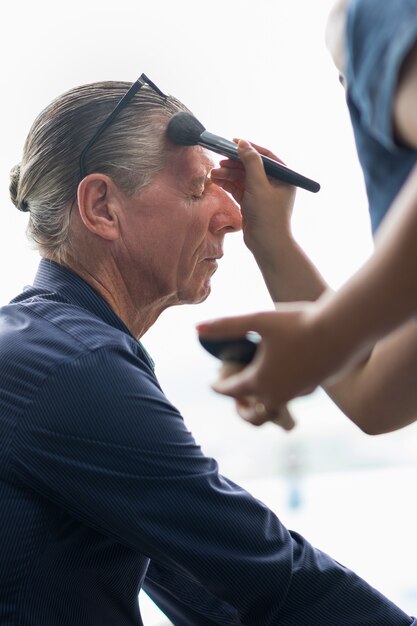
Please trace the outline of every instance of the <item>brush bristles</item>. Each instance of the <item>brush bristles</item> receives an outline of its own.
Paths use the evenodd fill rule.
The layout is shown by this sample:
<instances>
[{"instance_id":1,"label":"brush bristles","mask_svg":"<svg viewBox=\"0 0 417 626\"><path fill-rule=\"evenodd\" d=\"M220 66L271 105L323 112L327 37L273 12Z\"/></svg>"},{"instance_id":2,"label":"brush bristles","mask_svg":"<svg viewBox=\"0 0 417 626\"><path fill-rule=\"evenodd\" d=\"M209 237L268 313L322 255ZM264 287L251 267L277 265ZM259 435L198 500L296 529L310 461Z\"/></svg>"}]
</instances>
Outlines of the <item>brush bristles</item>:
<instances>
[{"instance_id":1,"label":"brush bristles","mask_svg":"<svg viewBox=\"0 0 417 626\"><path fill-rule=\"evenodd\" d=\"M174 114L170 120L167 127L167 135L172 142L179 145L196 145L198 144L201 133L205 131L204 126L191 114L187 112L179 112Z\"/></svg>"}]
</instances>

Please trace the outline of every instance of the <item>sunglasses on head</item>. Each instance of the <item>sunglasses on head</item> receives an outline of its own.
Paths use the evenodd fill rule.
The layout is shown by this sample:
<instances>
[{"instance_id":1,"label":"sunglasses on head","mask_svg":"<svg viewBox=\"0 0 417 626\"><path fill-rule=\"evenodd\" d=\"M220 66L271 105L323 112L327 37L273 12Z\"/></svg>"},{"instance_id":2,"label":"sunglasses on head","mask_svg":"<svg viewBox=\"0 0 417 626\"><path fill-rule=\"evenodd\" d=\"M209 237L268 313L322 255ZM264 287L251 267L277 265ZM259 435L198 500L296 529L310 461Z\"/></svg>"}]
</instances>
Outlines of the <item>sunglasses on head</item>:
<instances>
[{"instance_id":1,"label":"sunglasses on head","mask_svg":"<svg viewBox=\"0 0 417 626\"><path fill-rule=\"evenodd\" d=\"M164 98L168 97L143 73L142 73L140 77L135 81L126 93L121 99L115 107L98 128L90 140L84 148L80 156L79 165L80 179L82 180L86 175L86 169L85 162L87 153L104 131L113 121L116 117L129 103L135 95L145 84L152 88L157 94Z\"/></svg>"}]
</instances>

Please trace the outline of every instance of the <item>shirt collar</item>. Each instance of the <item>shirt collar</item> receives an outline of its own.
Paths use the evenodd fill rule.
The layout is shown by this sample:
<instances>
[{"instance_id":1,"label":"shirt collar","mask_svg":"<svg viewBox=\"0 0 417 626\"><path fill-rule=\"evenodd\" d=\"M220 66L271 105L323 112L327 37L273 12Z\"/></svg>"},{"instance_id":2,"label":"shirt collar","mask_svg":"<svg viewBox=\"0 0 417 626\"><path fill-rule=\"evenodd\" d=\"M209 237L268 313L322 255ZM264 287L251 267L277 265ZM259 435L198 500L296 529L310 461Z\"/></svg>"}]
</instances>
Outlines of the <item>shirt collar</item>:
<instances>
[{"instance_id":1,"label":"shirt collar","mask_svg":"<svg viewBox=\"0 0 417 626\"><path fill-rule=\"evenodd\" d=\"M91 312L102 319L107 323L131 335L130 331L124 323L102 297L87 283L77 274L71 270L49 259L42 258L39 265L37 273L34 280L33 286L38 290L45 291L56 294L71 304L75 304Z\"/></svg>"},{"instance_id":2,"label":"shirt collar","mask_svg":"<svg viewBox=\"0 0 417 626\"><path fill-rule=\"evenodd\" d=\"M98 293L76 273L69 269L49 259L42 258L40 262L34 281L33 286L38 296L40 291L55 295L60 299L88 310L108 324L118 329L127 334L135 340L154 370L154 362L140 341L135 338L121 319Z\"/></svg>"}]
</instances>

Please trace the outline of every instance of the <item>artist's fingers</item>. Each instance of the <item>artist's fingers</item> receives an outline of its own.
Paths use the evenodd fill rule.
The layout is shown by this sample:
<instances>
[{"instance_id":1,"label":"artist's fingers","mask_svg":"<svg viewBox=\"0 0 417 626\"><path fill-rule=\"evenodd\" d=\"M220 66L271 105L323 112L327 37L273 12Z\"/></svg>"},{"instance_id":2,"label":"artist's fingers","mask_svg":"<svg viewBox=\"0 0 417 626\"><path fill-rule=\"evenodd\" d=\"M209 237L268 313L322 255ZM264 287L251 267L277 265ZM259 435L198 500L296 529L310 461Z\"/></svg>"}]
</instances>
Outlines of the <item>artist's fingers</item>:
<instances>
[{"instance_id":1,"label":"artist's fingers","mask_svg":"<svg viewBox=\"0 0 417 626\"><path fill-rule=\"evenodd\" d=\"M267 422L271 422L288 431L292 429L296 424L290 412L286 406L283 406L278 409L271 412L266 409L265 404L253 398L245 398L236 400L236 406L238 414L246 421L250 422L253 426L260 426Z\"/></svg>"},{"instance_id":2,"label":"artist's fingers","mask_svg":"<svg viewBox=\"0 0 417 626\"><path fill-rule=\"evenodd\" d=\"M250 144L260 155L266 156L284 165L286 165L284 161L274 153L272 151L253 142L250 142ZM229 169L242 169L242 164L240 160L232 159L226 158L228 159L221 159L219 162L220 165L228 168ZM238 145L239 141L244 141L236 138L232 140Z\"/></svg>"},{"instance_id":3,"label":"artist's fingers","mask_svg":"<svg viewBox=\"0 0 417 626\"><path fill-rule=\"evenodd\" d=\"M221 173L218 175L212 171L211 174L211 178L212 182L220 187L232 195L235 201L239 204L241 204L244 196L245 188L245 184L244 179L240 181L238 176L235 180L233 176L225 175Z\"/></svg>"},{"instance_id":4,"label":"artist's fingers","mask_svg":"<svg viewBox=\"0 0 417 626\"><path fill-rule=\"evenodd\" d=\"M240 398L253 395L254 387L251 378L251 365L249 365L241 372L239 372L224 379L216 381L212 386L212 389L218 393L236 398Z\"/></svg>"},{"instance_id":5,"label":"artist's fingers","mask_svg":"<svg viewBox=\"0 0 417 626\"><path fill-rule=\"evenodd\" d=\"M235 361L222 361L220 367L218 371L219 378L222 379L226 378L240 371L244 368L244 365Z\"/></svg>"},{"instance_id":6,"label":"artist's fingers","mask_svg":"<svg viewBox=\"0 0 417 626\"><path fill-rule=\"evenodd\" d=\"M245 171L241 163L240 168L230 168L226 166L212 169L210 175L212 180L216 182L219 180L240 181L244 180L245 176Z\"/></svg>"},{"instance_id":7,"label":"artist's fingers","mask_svg":"<svg viewBox=\"0 0 417 626\"><path fill-rule=\"evenodd\" d=\"M198 332L203 336L214 338L239 338L243 337L256 326L259 328L265 316L265 312L256 314L225 318L203 322L197 325ZM252 372L252 364L250 364L241 372L231 376L226 379L215 382L211 387L217 392L225 395L229 395L235 398L252 395L254 383L251 376Z\"/></svg>"},{"instance_id":8,"label":"artist's fingers","mask_svg":"<svg viewBox=\"0 0 417 626\"><path fill-rule=\"evenodd\" d=\"M240 338L245 336L247 332L254 330L255 326L259 327L259 323L266 314L261 312L259 313L237 316L204 321L196 325L197 331L203 336L215 338Z\"/></svg>"},{"instance_id":9,"label":"artist's fingers","mask_svg":"<svg viewBox=\"0 0 417 626\"><path fill-rule=\"evenodd\" d=\"M236 402L236 408L239 415L243 420L248 422L255 426L260 426L269 421L269 416L267 412L263 403L259 402L251 401L243 399L237 399Z\"/></svg>"},{"instance_id":10,"label":"artist's fingers","mask_svg":"<svg viewBox=\"0 0 417 626\"><path fill-rule=\"evenodd\" d=\"M284 161L281 159L271 151L270 150L255 143L251 141L250 145L255 148L257 152L263 155L273 159L284 165L285 165ZM233 142L234 140L237 144L240 140L238 139L234 139Z\"/></svg>"},{"instance_id":11,"label":"artist's fingers","mask_svg":"<svg viewBox=\"0 0 417 626\"><path fill-rule=\"evenodd\" d=\"M267 178L262 161L261 157L255 148L252 147L250 143L245 140L240 140L238 146L238 155L245 167L247 175L247 187L249 187L248 183L256 189L259 186L265 185L267 182Z\"/></svg>"},{"instance_id":12,"label":"artist's fingers","mask_svg":"<svg viewBox=\"0 0 417 626\"><path fill-rule=\"evenodd\" d=\"M219 161L219 165L222 167L226 167L228 169L238 169L244 171L244 167L241 162L240 160L232 159L223 159Z\"/></svg>"},{"instance_id":13,"label":"artist's fingers","mask_svg":"<svg viewBox=\"0 0 417 626\"><path fill-rule=\"evenodd\" d=\"M213 177L212 179L213 183L220 187L226 191L234 195L239 194L239 198L242 194L241 186L236 182L225 179L220 178L218 179Z\"/></svg>"},{"instance_id":14,"label":"artist's fingers","mask_svg":"<svg viewBox=\"0 0 417 626\"><path fill-rule=\"evenodd\" d=\"M288 406L282 406L278 411L275 416L270 421L279 426L285 430L289 431L295 427L296 423L293 417L287 407Z\"/></svg>"}]
</instances>

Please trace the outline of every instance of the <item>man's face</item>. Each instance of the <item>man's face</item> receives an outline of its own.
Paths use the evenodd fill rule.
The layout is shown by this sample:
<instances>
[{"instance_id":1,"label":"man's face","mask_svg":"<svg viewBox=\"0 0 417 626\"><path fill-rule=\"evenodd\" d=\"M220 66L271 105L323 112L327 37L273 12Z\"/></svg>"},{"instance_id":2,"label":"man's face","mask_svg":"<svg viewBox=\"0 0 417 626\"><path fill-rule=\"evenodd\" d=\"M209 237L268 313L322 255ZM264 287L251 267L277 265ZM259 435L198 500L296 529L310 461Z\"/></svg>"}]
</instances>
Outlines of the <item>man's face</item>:
<instances>
[{"instance_id":1,"label":"man's face","mask_svg":"<svg viewBox=\"0 0 417 626\"><path fill-rule=\"evenodd\" d=\"M130 276L137 270L137 275L145 278L147 284L153 291L153 297L167 306L182 303L195 303L203 301L210 294L210 280L217 267L218 260L223 254L223 240L226 233L241 229L241 214L237 206L227 193L210 180L210 174L213 164L203 149L196 146L186 148L178 147L168 166L154 177L152 182L131 198L121 224L123 255Z\"/></svg>"}]
</instances>

